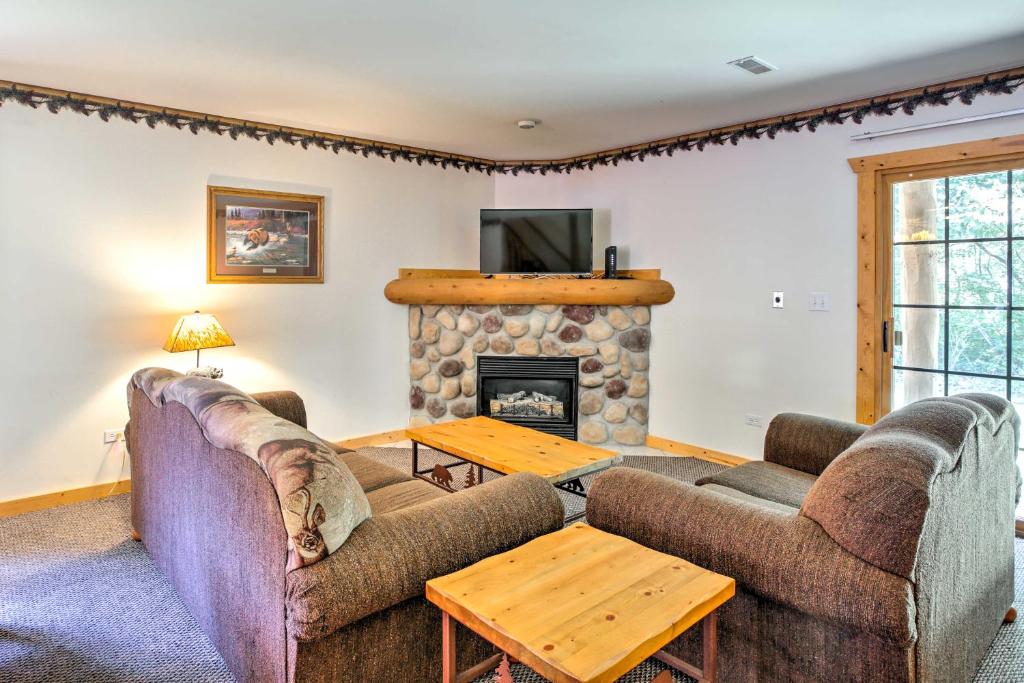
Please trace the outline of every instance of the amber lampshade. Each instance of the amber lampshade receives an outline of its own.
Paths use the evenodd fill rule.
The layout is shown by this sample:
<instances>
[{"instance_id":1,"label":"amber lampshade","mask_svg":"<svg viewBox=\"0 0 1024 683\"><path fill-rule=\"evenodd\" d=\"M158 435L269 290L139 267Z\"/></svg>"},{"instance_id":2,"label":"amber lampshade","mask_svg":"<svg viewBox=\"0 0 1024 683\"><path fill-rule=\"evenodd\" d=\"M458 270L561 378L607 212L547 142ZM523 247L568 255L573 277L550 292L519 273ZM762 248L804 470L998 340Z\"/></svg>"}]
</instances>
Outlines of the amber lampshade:
<instances>
[{"instance_id":1,"label":"amber lampshade","mask_svg":"<svg viewBox=\"0 0 1024 683\"><path fill-rule=\"evenodd\" d=\"M180 317L163 347L164 351L173 352L196 351L197 357L197 368L199 365L199 350L236 345L233 340L214 315L210 314L204 314L196 312Z\"/></svg>"}]
</instances>

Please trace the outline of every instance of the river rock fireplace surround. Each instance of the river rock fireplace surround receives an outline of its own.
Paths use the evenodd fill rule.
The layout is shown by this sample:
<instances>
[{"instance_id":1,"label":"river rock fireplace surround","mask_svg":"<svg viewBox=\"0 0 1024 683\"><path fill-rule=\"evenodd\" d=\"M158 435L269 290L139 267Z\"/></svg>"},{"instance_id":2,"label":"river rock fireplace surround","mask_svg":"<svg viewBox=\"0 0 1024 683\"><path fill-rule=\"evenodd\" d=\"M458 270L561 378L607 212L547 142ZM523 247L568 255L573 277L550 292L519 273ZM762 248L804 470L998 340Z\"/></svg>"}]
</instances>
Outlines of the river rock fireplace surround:
<instances>
[{"instance_id":1,"label":"river rock fireplace surround","mask_svg":"<svg viewBox=\"0 0 1024 683\"><path fill-rule=\"evenodd\" d=\"M646 439L649 402L650 307L646 306L532 305L409 305L411 425L416 426L482 414L519 423L593 444L640 445ZM572 382L572 395L561 398L563 411L572 411L567 420L524 415L490 415L490 400L499 400L497 393L512 394L527 390L527 385L508 384L490 391L482 382L498 358L521 359L563 359L559 369L572 368L579 377ZM527 363L512 365L519 379L528 378ZM536 381L550 380L541 372L531 377ZM531 411L543 410L539 396ZM481 388L495 395L478 397ZM543 387L529 390L550 395Z\"/></svg>"},{"instance_id":2,"label":"river rock fireplace surround","mask_svg":"<svg viewBox=\"0 0 1024 683\"><path fill-rule=\"evenodd\" d=\"M652 306L672 301L675 291L657 269L620 271L620 279L603 279L597 270L592 279L530 278L486 278L473 270L404 269L384 288L388 301L408 306L410 427L481 415L516 422L595 445L641 445L646 441L650 393L649 378ZM531 372L531 366L553 372Z\"/></svg>"}]
</instances>

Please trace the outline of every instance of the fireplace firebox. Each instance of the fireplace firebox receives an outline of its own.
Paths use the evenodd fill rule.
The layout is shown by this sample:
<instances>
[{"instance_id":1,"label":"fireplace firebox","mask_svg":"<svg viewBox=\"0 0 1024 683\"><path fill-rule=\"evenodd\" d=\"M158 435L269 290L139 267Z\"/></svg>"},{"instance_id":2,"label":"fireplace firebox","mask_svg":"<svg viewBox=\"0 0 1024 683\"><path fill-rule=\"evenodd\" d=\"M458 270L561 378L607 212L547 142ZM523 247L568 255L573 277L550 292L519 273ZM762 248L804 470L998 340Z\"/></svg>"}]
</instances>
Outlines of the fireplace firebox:
<instances>
[{"instance_id":1,"label":"fireplace firebox","mask_svg":"<svg viewBox=\"0 0 1024 683\"><path fill-rule=\"evenodd\" d=\"M579 358L540 358L497 356L477 356L477 414L535 429L576 441L578 424L577 405L579 366Z\"/></svg>"}]
</instances>

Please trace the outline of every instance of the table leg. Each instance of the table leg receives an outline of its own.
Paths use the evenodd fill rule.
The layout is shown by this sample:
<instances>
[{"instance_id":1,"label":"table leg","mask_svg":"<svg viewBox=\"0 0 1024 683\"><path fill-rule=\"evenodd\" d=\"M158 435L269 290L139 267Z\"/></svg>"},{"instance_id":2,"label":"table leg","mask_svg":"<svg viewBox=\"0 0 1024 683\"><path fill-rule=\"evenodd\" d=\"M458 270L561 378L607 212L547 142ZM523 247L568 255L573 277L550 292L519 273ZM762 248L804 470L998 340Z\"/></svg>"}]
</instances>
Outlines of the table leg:
<instances>
[{"instance_id":1,"label":"table leg","mask_svg":"<svg viewBox=\"0 0 1024 683\"><path fill-rule=\"evenodd\" d=\"M456 666L456 649L455 630L456 626L455 621L451 618L447 612L442 611L442 683L455 683L457 675Z\"/></svg>"},{"instance_id":2,"label":"table leg","mask_svg":"<svg viewBox=\"0 0 1024 683\"><path fill-rule=\"evenodd\" d=\"M717 611L713 611L702 620L702 669L697 667L663 650L656 652L653 657L675 669L684 673L700 683L715 683L717 679Z\"/></svg>"},{"instance_id":3,"label":"table leg","mask_svg":"<svg viewBox=\"0 0 1024 683\"><path fill-rule=\"evenodd\" d=\"M412 442L412 474L415 478L418 472L418 444L414 439Z\"/></svg>"},{"instance_id":4,"label":"table leg","mask_svg":"<svg viewBox=\"0 0 1024 683\"><path fill-rule=\"evenodd\" d=\"M703 652L702 669L703 675L701 683L715 683L717 675L717 609L704 618L702 623L703 631L702 636Z\"/></svg>"}]
</instances>

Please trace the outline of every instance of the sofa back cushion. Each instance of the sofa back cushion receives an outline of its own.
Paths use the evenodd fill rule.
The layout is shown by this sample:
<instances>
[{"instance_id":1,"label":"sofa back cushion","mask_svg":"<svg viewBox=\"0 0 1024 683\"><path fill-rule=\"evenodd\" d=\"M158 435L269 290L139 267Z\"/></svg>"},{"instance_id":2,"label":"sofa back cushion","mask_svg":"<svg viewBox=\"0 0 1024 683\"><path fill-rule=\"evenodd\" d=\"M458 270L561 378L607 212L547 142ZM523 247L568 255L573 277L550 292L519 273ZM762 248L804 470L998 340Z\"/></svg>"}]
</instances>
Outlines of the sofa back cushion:
<instances>
[{"instance_id":1,"label":"sofa back cushion","mask_svg":"<svg viewBox=\"0 0 1024 683\"><path fill-rule=\"evenodd\" d=\"M317 562L339 548L360 523L370 517L370 505L359 483L331 447L303 427L273 414L248 395L225 383L202 377L186 377L172 371L158 368L147 368L134 373L129 388L142 390L152 403L158 406L176 401L188 409L200 427L206 440L217 448L239 452L255 460L270 479L277 495L285 528L288 535L288 571Z\"/></svg>"},{"instance_id":2,"label":"sofa back cushion","mask_svg":"<svg viewBox=\"0 0 1024 683\"><path fill-rule=\"evenodd\" d=\"M976 430L983 429L993 434L1004 421L1016 419L1012 404L995 396L967 394L960 396L919 401L894 412L880 420L826 468L807 494L800 513L815 521L844 549L879 568L909 579L914 571L920 538L932 497L932 485L936 477L957 467L966 450L979 448ZM981 458L998 455L973 453Z\"/></svg>"},{"instance_id":3,"label":"sofa back cushion","mask_svg":"<svg viewBox=\"0 0 1024 683\"><path fill-rule=\"evenodd\" d=\"M249 395L272 414L306 428L307 426L307 418L304 403L296 393L291 391L273 391L269 392L255 393Z\"/></svg>"}]
</instances>

